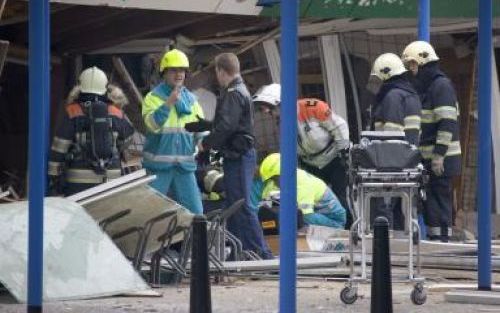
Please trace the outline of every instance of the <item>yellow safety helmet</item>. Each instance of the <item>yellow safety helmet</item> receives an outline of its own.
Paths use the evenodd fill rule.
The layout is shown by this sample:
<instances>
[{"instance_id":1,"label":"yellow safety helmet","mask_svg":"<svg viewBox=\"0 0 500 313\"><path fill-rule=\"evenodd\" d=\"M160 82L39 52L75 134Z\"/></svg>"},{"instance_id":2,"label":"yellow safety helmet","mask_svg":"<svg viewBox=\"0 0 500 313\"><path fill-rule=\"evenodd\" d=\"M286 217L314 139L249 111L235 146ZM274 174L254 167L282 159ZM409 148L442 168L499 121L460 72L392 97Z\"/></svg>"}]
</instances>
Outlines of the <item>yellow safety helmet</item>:
<instances>
[{"instance_id":1,"label":"yellow safety helmet","mask_svg":"<svg viewBox=\"0 0 500 313\"><path fill-rule=\"evenodd\" d=\"M160 65L160 72L162 72L166 69L171 68L183 68L188 69L189 67L189 62L188 58L185 53L177 49L173 49L165 53L161 60Z\"/></svg>"},{"instance_id":2,"label":"yellow safety helmet","mask_svg":"<svg viewBox=\"0 0 500 313\"><path fill-rule=\"evenodd\" d=\"M280 154L278 153L274 153L269 155L262 161L260 168L260 174L263 180L264 181L265 181L272 178L273 177L280 175Z\"/></svg>"}]
</instances>

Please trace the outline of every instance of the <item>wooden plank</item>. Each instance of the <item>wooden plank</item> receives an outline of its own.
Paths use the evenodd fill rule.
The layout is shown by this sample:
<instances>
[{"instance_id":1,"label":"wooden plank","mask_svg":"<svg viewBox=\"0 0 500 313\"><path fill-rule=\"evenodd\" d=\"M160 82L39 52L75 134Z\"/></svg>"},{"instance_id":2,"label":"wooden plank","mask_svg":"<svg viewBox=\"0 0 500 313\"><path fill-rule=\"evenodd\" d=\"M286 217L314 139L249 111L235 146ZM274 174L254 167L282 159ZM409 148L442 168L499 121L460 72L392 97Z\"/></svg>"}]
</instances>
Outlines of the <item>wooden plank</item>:
<instances>
[{"instance_id":1,"label":"wooden plank","mask_svg":"<svg viewBox=\"0 0 500 313\"><path fill-rule=\"evenodd\" d=\"M225 270L230 271L235 271L239 272L246 271L275 271L279 270L280 263L279 259L274 259L272 260L244 261L224 262L223 265ZM297 259L297 269L318 268L323 268L336 267L340 265L344 264L343 258L340 256L334 255L336 256L321 257L301 258Z\"/></svg>"},{"instance_id":2,"label":"wooden plank","mask_svg":"<svg viewBox=\"0 0 500 313\"><path fill-rule=\"evenodd\" d=\"M201 12L224 14L251 15L252 16L258 15L261 11L263 7L256 6L254 1L214 0L193 1L177 0L171 0L167 1L163 0L108 0L104 1L100 0L88 0L84 1L78 0L53 0L50 2L55 2L67 4L82 4L90 6L97 6L99 7L106 6L131 9L141 9L145 11L165 10L174 11Z\"/></svg>"},{"instance_id":3,"label":"wooden plank","mask_svg":"<svg viewBox=\"0 0 500 313\"><path fill-rule=\"evenodd\" d=\"M4 192L0 192L0 199L4 198L10 195L10 191L2 191Z\"/></svg>"},{"instance_id":4,"label":"wooden plank","mask_svg":"<svg viewBox=\"0 0 500 313\"><path fill-rule=\"evenodd\" d=\"M146 134L146 128L141 112L143 98L141 94L128 71L125 65L120 57L113 57L112 59L113 65L117 72L120 80L123 83L124 89L123 89L126 95L129 100L129 104L123 108L128 118L129 118L136 129L138 131L142 134Z\"/></svg>"},{"instance_id":5,"label":"wooden plank","mask_svg":"<svg viewBox=\"0 0 500 313\"><path fill-rule=\"evenodd\" d=\"M242 35L240 36L218 37L213 38L209 38L197 40L192 43L192 46L200 46L207 45L222 44L235 43L248 42L254 40L255 40L259 37L256 35L248 35L246 36Z\"/></svg>"},{"instance_id":6,"label":"wooden plank","mask_svg":"<svg viewBox=\"0 0 500 313\"><path fill-rule=\"evenodd\" d=\"M448 302L458 303L475 304L498 305L500 305L500 292L478 291L450 291L445 294L445 300Z\"/></svg>"},{"instance_id":7,"label":"wooden plank","mask_svg":"<svg viewBox=\"0 0 500 313\"><path fill-rule=\"evenodd\" d=\"M2 18L3 14L7 0L2 0L2 2L0 8L0 21Z\"/></svg>"},{"instance_id":8,"label":"wooden plank","mask_svg":"<svg viewBox=\"0 0 500 313\"><path fill-rule=\"evenodd\" d=\"M0 78L2 73L2 72L6 59L8 51L9 45L9 41L0 40Z\"/></svg>"},{"instance_id":9,"label":"wooden plank","mask_svg":"<svg viewBox=\"0 0 500 313\"><path fill-rule=\"evenodd\" d=\"M63 40L56 45L56 49L62 53L70 53L85 52L112 46L136 39L140 39L160 33L165 33L176 30L201 21L206 21L215 17L215 15L206 14L186 13L162 11L141 11L137 12L133 11L116 17L107 23L100 25L96 25L85 30L85 34L100 34L97 36L81 36L81 33ZM75 36L80 36L80 40L74 40Z\"/></svg>"},{"instance_id":10,"label":"wooden plank","mask_svg":"<svg viewBox=\"0 0 500 313\"><path fill-rule=\"evenodd\" d=\"M256 39L247 44L243 45L237 49L234 53L238 55L244 52L265 41L271 38L273 38L280 33L280 28L278 27L269 32L264 34ZM192 73L191 77L194 77L203 72L211 68L215 65L214 60L211 60L208 65L207 65L203 68Z\"/></svg>"}]
</instances>

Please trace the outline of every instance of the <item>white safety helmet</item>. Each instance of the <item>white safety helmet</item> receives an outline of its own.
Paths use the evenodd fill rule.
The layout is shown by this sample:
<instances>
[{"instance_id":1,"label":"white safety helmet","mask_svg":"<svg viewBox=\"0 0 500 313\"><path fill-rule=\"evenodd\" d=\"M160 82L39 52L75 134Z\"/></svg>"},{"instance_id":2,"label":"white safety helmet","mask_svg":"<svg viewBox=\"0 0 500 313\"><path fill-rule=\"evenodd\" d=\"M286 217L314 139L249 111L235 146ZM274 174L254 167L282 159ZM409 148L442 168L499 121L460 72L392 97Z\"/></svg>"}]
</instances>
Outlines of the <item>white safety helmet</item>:
<instances>
[{"instance_id":1,"label":"white safety helmet","mask_svg":"<svg viewBox=\"0 0 500 313\"><path fill-rule=\"evenodd\" d=\"M107 91L108 80L106 75L103 71L98 68L94 66L90 68L85 69L80 75L79 80L80 89L82 93L88 93L100 95L104 95Z\"/></svg>"},{"instance_id":2,"label":"white safety helmet","mask_svg":"<svg viewBox=\"0 0 500 313\"><path fill-rule=\"evenodd\" d=\"M217 170L209 170L203 179L204 188L206 192L210 193L215 191L215 187L217 183L223 179L224 175L224 174Z\"/></svg>"},{"instance_id":3,"label":"white safety helmet","mask_svg":"<svg viewBox=\"0 0 500 313\"><path fill-rule=\"evenodd\" d=\"M387 80L394 76L400 75L407 71L402 61L396 54L390 53L386 53L381 55L374 61L371 73L372 76L376 76L383 81Z\"/></svg>"},{"instance_id":4,"label":"white safety helmet","mask_svg":"<svg viewBox=\"0 0 500 313\"><path fill-rule=\"evenodd\" d=\"M411 61L415 61L420 66L424 65L430 62L440 60L436 53L434 49L428 42L422 41L415 41L407 45L402 54L401 60L405 63Z\"/></svg>"},{"instance_id":5,"label":"white safety helmet","mask_svg":"<svg viewBox=\"0 0 500 313\"><path fill-rule=\"evenodd\" d=\"M263 102L268 104L273 107L279 106L279 105L281 101L281 85L276 83L271 84L263 86L254 94L253 99L254 102Z\"/></svg>"}]
</instances>

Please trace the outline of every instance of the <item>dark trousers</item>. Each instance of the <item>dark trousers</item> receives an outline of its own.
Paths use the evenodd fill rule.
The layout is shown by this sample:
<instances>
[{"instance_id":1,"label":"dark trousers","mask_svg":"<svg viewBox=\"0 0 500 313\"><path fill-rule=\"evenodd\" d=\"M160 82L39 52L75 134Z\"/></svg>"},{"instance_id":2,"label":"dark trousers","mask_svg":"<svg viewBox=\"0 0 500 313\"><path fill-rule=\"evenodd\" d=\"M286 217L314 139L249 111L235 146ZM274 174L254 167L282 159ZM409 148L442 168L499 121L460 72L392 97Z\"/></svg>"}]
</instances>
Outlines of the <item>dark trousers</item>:
<instances>
[{"instance_id":1,"label":"dark trousers","mask_svg":"<svg viewBox=\"0 0 500 313\"><path fill-rule=\"evenodd\" d=\"M373 225L374 220L379 216L383 216L388 219L390 228L396 230L404 230L405 221L404 220L404 216L402 212L401 198L389 198L388 201L382 197L371 198L370 205L370 224Z\"/></svg>"},{"instance_id":2,"label":"dark trousers","mask_svg":"<svg viewBox=\"0 0 500 313\"><path fill-rule=\"evenodd\" d=\"M256 157L255 150L251 149L239 158L235 159L224 159L223 167L224 173L224 180L227 204L228 206L240 199L245 198L245 204L242 209L238 211L228 219L228 230L241 240L244 250L251 250L255 252L265 259L272 258L272 254L265 242L262 229L259 223L257 215L251 210L250 191L256 165Z\"/></svg>"},{"instance_id":3,"label":"dark trousers","mask_svg":"<svg viewBox=\"0 0 500 313\"><path fill-rule=\"evenodd\" d=\"M350 212L346 197L347 179L347 168L345 162L339 157L335 157L331 162L321 169L318 168L305 163L301 161L301 167L308 172L313 175L321 179L330 186L332 190L339 200L341 204L346 211L346 222L345 229L349 229L353 221L353 218Z\"/></svg>"},{"instance_id":4,"label":"dark trousers","mask_svg":"<svg viewBox=\"0 0 500 313\"><path fill-rule=\"evenodd\" d=\"M446 242L451 234L452 218L452 177L438 177L432 174L426 187L426 200L424 203L424 216L427 227L427 230L430 237L435 239L439 238Z\"/></svg>"}]
</instances>

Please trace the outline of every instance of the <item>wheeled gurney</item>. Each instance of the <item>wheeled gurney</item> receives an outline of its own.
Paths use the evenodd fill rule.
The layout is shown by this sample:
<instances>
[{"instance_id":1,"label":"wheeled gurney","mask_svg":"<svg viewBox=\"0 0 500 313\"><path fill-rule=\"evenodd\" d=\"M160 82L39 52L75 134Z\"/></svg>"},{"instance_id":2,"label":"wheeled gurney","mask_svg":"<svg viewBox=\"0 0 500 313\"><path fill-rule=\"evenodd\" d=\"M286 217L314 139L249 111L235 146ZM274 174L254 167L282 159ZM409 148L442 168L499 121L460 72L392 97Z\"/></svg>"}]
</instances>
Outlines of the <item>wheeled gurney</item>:
<instances>
[{"instance_id":1,"label":"wheeled gurney","mask_svg":"<svg viewBox=\"0 0 500 313\"><path fill-rule=\"evenodd\" d=\"M402 199L402 210L404 217L404 236L408 238L408 275L401 280L414 283L414 288L411 294L411 301L416 304L423 304L427 298L423 287L424 279L420 274L420 229L417 221L416 198L425 196L423 189L425 177L417 148L404 140L404 132L363 132L361 143L352 147L349 160L351 164L349 168L351 203L351 211L354 221L350 229L349 243L350 266L350 277L340 295L342 301L347 304L351 304L356 301L358 284L370 281L367 271L367 240L372 237L370 221L370 200L375 197L397 197ZM360 265L361 271L355 272L354 246L360 246Z\"/></svg>"}]
</instances>

